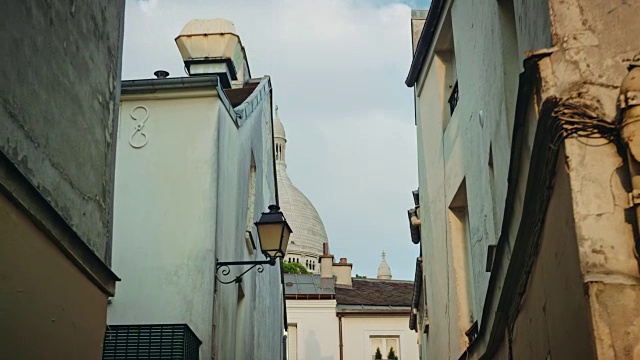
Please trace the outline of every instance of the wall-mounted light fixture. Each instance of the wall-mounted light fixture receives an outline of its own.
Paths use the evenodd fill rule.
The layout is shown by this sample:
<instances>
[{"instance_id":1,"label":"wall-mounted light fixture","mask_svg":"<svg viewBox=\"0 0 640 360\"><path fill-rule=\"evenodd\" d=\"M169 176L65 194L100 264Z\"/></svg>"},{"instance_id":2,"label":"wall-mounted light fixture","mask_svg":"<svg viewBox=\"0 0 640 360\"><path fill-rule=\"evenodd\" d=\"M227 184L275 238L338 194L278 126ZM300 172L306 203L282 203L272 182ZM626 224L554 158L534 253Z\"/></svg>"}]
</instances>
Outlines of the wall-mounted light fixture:
<instances>
[{"instance_id":1,"label":"wall-mounted light fixture","mask_svg":"<svg viewBox=\"0 0 640 360\"><path fill-rule=\"evenodd\" d=\"M220 283L225 284L236 283L241 281L241 277L257 266L257 271L261 273L264 269L263 265L269 265L274 266L278 257L282 258L285 254L292 231L278 205L270 205L267 212L262 213L261 217L255 224L258 234L261 251L268 260L246 261L229 261L221 262L216 260L216 278ZM231 271L230 266L243 266L246 265L253 265L229 281L221 281L217 275L219 271L222 276L229 276Z\"/></svg>"}]
</instances>

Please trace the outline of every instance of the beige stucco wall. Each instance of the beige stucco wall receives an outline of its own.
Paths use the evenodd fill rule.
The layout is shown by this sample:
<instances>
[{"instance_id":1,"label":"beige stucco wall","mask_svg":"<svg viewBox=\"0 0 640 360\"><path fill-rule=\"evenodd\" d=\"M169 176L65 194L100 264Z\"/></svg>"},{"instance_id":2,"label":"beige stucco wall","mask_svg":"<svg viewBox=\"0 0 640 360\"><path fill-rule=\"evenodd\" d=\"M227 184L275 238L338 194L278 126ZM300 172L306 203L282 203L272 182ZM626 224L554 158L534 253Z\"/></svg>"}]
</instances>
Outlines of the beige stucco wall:
<instances>
[{"instance_id":1,"label":"beige stucco wall","mask_svg":"<svg viewBox=\"0 0 640 360\"><path fill-rule=\"evenodd\" d=\"M555 185L547 213L547 220L541 235L540 250L528 282L527 290L514 326L512 336L511 350L514 359L596 359L593 339L588 298L583 286L573 212L569 177L564 163L559 162L556 167L557 172ZM508 360L509 336L504 336L502 347L504 352L498 351L494 358ZM478 358L477 353L471 358Z\"/></svg>"},{"instance_id":2,"label":"beige stucco wall","mask_svg":"<svg viewBox=\"0 0 640 360\"><path fill-rule=\"evenodd\" d=\"M0 347L3 359L29 359L56 360L61 359L78 360L101 359L106 316L107 298L53 243L45 234L41 231L17 208L0 192Z\"/></svg>"},{"instance_id":3,"label":"beige stucco wall","mask_svg":"<svg viewBox=\"0 0 640 360\"><path fill-rule=\"evenodd\" d=\"M417 342L417 334L408 328L409 314L392 316L386 315L380 315L346 316L342 318L344 353L344 359L363 360L371 360L375 349L371 349L370 336L380 336L399 337L400 341L400 350L395 349L399 359L405 360L418 359L418 354L419 348ZM382 356L386 357L387 353Z\"/></svg>"},{"instance_id":4,"label":"beige stucco wall","mask_svg":"<svg viewBox=\"0 0 640 360\"><path fill-rule=\"evenodd\" d=\"M573 140L566 142L567 161L573 192L572 197L582 275L589 295L598 359L640 359L640 285L638 260L634 251L634 229L627 212L629 183L626 167L614 144L596 147ZM595 0L549 0L553 41L557 49L550 57L543 76L544 96L556 95L562 98L577 98L595 107L604 119L614 119L618 87L626 74L628 61L640 50L640 42L635 34L640 33L640 3L636 1L611 0L605 3Z\"/></svg>"},{"instance_id":5,"label":"beige stucco wall","mask_svg":"<svg viewBox=\"0 0 640 360\"><path fill-rule=\"evenodd\" d=\"M332 360L339 359L339 336L338 319L336 316L336 300L287 300L287 319L289 324L295 324L297 327L297 359L302 360ZM292 352L296 350L289 348Z\"/></svg>"}]
</instances>

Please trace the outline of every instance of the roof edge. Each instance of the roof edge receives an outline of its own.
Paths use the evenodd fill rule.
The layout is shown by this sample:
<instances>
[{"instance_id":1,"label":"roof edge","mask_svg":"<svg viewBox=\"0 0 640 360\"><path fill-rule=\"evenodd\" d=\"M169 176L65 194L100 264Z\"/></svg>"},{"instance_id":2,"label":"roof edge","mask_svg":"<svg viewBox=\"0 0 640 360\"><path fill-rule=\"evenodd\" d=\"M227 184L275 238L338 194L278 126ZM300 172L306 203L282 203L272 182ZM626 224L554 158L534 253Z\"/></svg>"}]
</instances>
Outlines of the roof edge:
<instances>
[{"instance_id":1,"label":"roof edge","mask_svg":"<svg viewBox=\"0 0 640 360\"><path fill-rule=\"evenodd\" d=\"M424 61L432 44L436 29L443 11L444 5L446 0L433 0L427 15L417 46L405 83L409 87L413 87L415 84L424 64Z\"/></svg>"}]
</instances>

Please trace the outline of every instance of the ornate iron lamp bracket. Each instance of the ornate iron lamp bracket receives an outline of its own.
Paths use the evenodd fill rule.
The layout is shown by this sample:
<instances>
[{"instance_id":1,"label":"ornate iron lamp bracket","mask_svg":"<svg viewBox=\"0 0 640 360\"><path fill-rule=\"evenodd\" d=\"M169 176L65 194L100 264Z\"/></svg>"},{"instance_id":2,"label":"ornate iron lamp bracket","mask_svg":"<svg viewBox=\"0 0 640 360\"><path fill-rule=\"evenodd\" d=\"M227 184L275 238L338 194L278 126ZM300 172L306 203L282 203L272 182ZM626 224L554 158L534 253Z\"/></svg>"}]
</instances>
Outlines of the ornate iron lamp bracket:
<instances>
[{"instance_id":1,"label":"ornate iron lamp bracket","mask_svg":"<svg viewBox=\"0 0 640 360\"><path fill-rule=\"evenodd\" d=\"M241 282L241 278L252 269L257 267L257 272L262 273L264 270L264 265L269 265L273 266L276 262L276 257L265 260L259 261L236 261L222 262L216 261L216 280L221 283L224 284L238 283ZM230 266L242 266L245 265L251 265L250 267L229 281L225 281L221 280L218 276L218 271L223 277L229 277L231 272Z\"/></svg>"}]
</instances>

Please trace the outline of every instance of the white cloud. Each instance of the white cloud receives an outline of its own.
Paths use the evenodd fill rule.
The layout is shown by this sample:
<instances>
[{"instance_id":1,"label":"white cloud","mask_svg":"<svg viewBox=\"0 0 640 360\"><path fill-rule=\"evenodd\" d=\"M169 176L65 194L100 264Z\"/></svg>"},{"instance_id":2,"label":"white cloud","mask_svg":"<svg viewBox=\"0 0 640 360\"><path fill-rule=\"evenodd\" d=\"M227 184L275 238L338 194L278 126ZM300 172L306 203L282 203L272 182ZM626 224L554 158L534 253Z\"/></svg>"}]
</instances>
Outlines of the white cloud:
<instances>
[{"instance_id":1,"label":"white cloud","mask_svg":"<svg viewBox=\"0 0 640 360\"><path fill-rule=\"evenodd\" d=\"M288 171L295 184L305 192L318 208L327 228L331 249L337 257L348 257L354 264L354 272L375 277L381 251L385 250L395 278L412 279L418 248L410 243L406 211L413 203L409 192L417 187L417 173L412 93L403 83L411 61L410 36L410 9L407 5L390 1L346 0L325 1L311 0L245 0L223 1L201 0L147 0L127 3L123 78L149 78L156 69L166 69L174 76L184 76L183 67L174 39L186 23L193 18L225 18L234 22L247 52L253 77L271 75L274 88L274 101L280 105L280 115L287 129L288 143Z\"/></svg>"}]
</instances>

